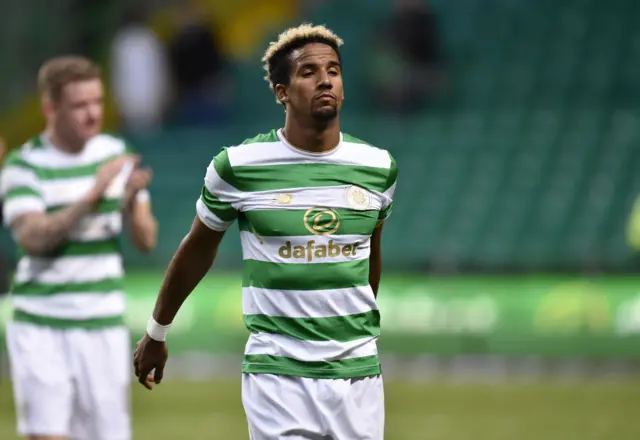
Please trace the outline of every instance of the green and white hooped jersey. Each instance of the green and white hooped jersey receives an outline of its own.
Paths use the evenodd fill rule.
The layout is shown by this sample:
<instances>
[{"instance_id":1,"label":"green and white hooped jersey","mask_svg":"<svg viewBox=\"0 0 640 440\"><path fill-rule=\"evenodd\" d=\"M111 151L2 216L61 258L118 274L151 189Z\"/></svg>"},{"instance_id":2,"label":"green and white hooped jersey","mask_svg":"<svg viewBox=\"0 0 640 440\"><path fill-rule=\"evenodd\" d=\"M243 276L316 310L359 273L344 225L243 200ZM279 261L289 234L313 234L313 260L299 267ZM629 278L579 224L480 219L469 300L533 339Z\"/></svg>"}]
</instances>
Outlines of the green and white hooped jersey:
<instances>
[{"instance_id":1,"label":"green and white hooped jersey","mask_svg":"<svg viewBox=\"0 0 640 440\"><path fill-rule=\"evenodd\" d=\"M202 192L197 204L198 217L211 229L224 231L237 219L241 233L243 256L243 312L245 325L251 332L245 351L243 372L279 374L320 378L349 378L379 374L381 370L376 345L380 330L380 316L368 278L369 270L370 238L377 223L390 214L397 175L396 163L387 151L371 146L346 134L342 134L340 144L330 152L319 154L304 152L288 144L280 131L273 130L236 146L222 149L208 167Z\"/></svg>"},{"instance_id":2,"label":"green and white hooped jersey","mask_svg":"<svg viewBox=\"0 0 640 440\"><path fill-rule=\"evenodd\" d=\"M119 241L122 229L121 201L125 180L116 178L95 212L82 218L61 245L43 255L29 255L19 246L19 259L11 290L11 301L15 320L62 328L73 327L95 328L122 325L125 308L125 297L123 291L123 267ZM4 163L0 181L0 194L4 201L3 209L5 225L9 226L19 216L32 212L45 212L52 213L80 200L93 186L98 168L108 160L129 151L125 142L117 137L101 134L89 141L81 153L67 154L50 145L42 135L36 137L10 154ZM148 191L138 193L138 200L143 201L149 198Z\"/></svg>"}]
</instances>

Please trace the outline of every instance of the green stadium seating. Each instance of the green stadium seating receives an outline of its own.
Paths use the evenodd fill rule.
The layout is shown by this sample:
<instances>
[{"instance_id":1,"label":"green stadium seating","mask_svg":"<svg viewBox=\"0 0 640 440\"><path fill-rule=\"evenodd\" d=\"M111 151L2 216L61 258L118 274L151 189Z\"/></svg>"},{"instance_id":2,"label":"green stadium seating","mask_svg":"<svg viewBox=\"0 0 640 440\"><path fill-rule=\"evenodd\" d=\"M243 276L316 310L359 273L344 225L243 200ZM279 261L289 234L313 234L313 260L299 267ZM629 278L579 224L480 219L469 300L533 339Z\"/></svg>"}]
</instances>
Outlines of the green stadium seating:
<instances>
[{"instance_id":1,"label":"green stadium seating","mask_svg":"<svg viewBox=\"0 0 640 440\"><path fill-rule=\"evenodd\" d=\"M344 38L345 80L347 99L343 115L344 130L393 152L401 174L393 214L385 229L385 265L394 269L485 270L633 270L636 261L625 239L627 217L640 190L639 160L640 118L637 108L640 97L640 27L636 26L640 3L633 0L537 0L434 0L430 2L439 15L451 86L448 96L424 113L404 118L383 117L370 111L366 85L370 39L381 20L390 13L387 1L357 0L339 3L339 13L335 13L335 0L317 8L309 20L328 25ZM151 259L137 257L127 248L127 258L134 264L165 264L189 226L207 162L221 147L282 124L282 112L268 92L257 54L255 62L237 67L236 125L208 133L175 133L137 140L137 145L157 172L153 186L154 208L161 222L161 246ZM222 267L238 267L241 257L235 229L219 258Z\"/></svg>"}]
</instances>

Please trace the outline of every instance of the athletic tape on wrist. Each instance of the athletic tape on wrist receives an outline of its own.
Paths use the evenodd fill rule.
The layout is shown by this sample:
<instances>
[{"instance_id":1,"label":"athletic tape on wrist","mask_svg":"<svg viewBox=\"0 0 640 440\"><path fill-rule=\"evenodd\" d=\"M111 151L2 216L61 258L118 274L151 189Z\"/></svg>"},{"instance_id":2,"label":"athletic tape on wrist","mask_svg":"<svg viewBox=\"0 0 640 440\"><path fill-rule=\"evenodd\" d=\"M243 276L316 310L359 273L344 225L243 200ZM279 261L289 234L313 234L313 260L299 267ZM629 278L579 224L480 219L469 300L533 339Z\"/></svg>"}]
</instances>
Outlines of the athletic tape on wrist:
<instances>
[{"instance_id":1,"label":"athletic tape on wrist","mask_svg":"<svg viewBox=\"0 0 640 440\"><path fill-rule=\"evenodd\" d=\"M162 342L166 341L166 337L168 333L169 329L171 325L162 325L155 321L154 317L150 317L148 321L146 331L150 338L154 340Z\"/></svg>"}]
</instances>

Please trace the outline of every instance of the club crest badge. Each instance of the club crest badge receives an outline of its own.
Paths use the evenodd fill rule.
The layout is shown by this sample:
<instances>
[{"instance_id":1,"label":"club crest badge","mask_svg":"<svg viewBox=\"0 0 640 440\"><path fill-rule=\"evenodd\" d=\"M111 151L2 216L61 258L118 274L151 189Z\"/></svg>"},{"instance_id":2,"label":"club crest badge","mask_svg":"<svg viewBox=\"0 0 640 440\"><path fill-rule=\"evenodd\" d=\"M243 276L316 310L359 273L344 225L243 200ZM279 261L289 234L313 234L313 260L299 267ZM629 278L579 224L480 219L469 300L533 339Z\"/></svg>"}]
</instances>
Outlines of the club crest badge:
<instances>
[{"instance_id":1,"label":"club crest badge","mask_svg":"<svg viewBox=\"0 0 640 440\"><path fill-rule=\"evenodd\" d=\"M345 191L345 194L348 205L354 209L361 210L365 210L369 208L371 204L371 194L364 189L354 185L348 187Z\"/></svg>"}]
</instances>

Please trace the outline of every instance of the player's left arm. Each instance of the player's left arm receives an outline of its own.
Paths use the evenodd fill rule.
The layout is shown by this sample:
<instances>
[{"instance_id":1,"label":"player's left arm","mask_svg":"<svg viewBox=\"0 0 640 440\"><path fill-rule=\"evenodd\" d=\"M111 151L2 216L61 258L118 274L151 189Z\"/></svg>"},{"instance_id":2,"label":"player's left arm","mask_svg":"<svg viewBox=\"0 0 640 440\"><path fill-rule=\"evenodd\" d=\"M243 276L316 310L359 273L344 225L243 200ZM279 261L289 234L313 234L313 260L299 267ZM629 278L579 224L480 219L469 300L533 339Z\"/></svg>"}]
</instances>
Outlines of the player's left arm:
<instances>
[{"instance_id":1,"label":"player's left arm","mask_svg":"<svg viewBox=\"0 0 640 440\"><path fill-rule=\"evenodd\" d=\"M379 222L374 231L371 237L370 247L369 268L369 283L376 298L377 296L382 270L381 241L383 222Z\"/></svg>"},{"instance_id":2,"label":"player's left arm","mask_svg":"<svg viewBox=\"0 0 640 440\"><path fill-rule=\"evenodd\" d=\"M370 239L369 276L369 283L373 291L375 297L377 298L378 291L381 278L382 268L381 240L384 223L391 213L393 204L393 198L396 186L398 172L396 163L393 157L389 154L390 158L389 172L382 193L383 199L383 203L378 217L378 221Z\"/></svg>"},{"instance_id":3,"label":"player's left arm","mask_svg":"<svg viewBox=\"0 0 640 440\"><path fill-rule=\"evenodd\" d=\"M129 236L132 243L140 252L145 253L151 252L155 248L157 241L157 232L158 228L157 221L154 216L151 207L149 196L143 196L138 198L130 205L127 211L127 217L129 225Z\"/></svg>"},{"instance_id":4,"label":"player's left arm","mask_svg":"<svg viewBox=\"0 0 640 440\"><path fill-rule=\"evenodd\" d=\"M145 253L151 252L156 247L158 225L151 208L150 194L147 188L151 180L152 174L150 169L135 169L132 173L126 186L125 193L125 218L128 224L129 233L129 237L132 243L140 252Z\"/></svg>"},{"instance_id":5,"label":"player's left arm","mask_svg":"<svg viewBox=\"0 0 640 440\"><path fill-rule=\"evenodd\" d=\"M150 194L148 188L153 176L151 167L135 168L132 172L126 184L124 198L124 219L129 231L129 238L131 242L138 251L142 253L149 253L156 247L157 241L158 224L153 214L151 205ZM125 154L135 156L139 158L137 151L127 142L123 140Z\"/></svg>"}]
</instances>

